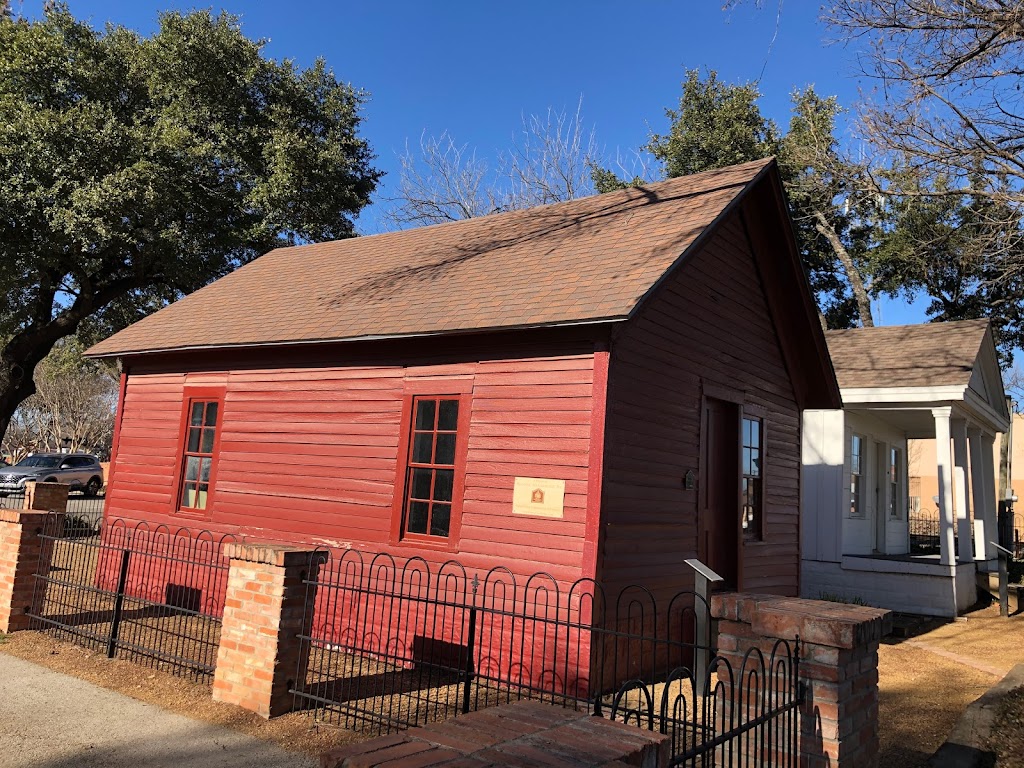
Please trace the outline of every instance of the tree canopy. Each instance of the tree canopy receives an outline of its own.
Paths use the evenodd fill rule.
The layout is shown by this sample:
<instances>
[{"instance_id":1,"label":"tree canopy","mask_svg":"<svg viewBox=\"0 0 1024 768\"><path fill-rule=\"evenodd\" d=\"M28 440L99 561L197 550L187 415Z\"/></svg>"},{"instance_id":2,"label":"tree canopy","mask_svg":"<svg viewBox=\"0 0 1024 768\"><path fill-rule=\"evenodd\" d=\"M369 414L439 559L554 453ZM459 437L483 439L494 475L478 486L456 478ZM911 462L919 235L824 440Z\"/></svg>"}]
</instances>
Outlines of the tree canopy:
<instances>
[{"instance_id":1,"label":"tree canopy","mask_svg":"<svg viewBox=\"0 0 1024 768\"><path fill-rule=\"evenodd\" d=\"M829 327L847 327L852 324L872 325L869 291L862 273L871 224L867 224L865 197L856 197L847 181L849 166L841 159L834 133L836 116L841 109L834 98L821 98L812 87L794 92L791 122L786 133L760 112L758 88L753 84L732 84L721 81L714 70L703 76L699 70L690 70L682 84L678 107L664 110L670 126L666 132L653 134L645 149L660 163L667 177L690 174L776 155L789 198L801 256L819 305L822 322ZM627 185L606 168L593 169L594 184L602 192Z\"/></svg>"},{"instance_id":2,"label":"tree canopy","mask_svg":"<svg viewBox=\"0 0 1024 768\"><path fill-rule=\"evenodd\" d=\"M117 25L99 31L73 17L64 4L52 3L38 22L0 13L0 371L0 434L19 403L34 393L33 370L60 339L81 332L107 333L218 277L280 244L351 237L354 217L367 204L381 174L371 164L374 154L359 132L364 94L337 79L322 60L307 69L263 57L263 42L246 39L235 16L206 12L160 14L158 30L149 38Z\"/></svg>"},{"instance_id":3,"label":"tree canopy","mask_svg":"<svg viewBox=\"0 0 1024 768\"><path fill-rule=\"evenodd\" d=\"M898 296L925 293L931 300L928 315L936 320L990 316L1006 364L1012 348L1024 346L1024 158L1024 114L1019 83L1024 70L1024 14L1020 4L985 0L838 0L824 7L825 20L838 32L861 43L863 71L883 84L884 100L865 98L857 105L858 129L866 154L866 170L856 183L885 199L891 224L873 261L881 279L877 288Z\"/></svg>"}]
</instances>

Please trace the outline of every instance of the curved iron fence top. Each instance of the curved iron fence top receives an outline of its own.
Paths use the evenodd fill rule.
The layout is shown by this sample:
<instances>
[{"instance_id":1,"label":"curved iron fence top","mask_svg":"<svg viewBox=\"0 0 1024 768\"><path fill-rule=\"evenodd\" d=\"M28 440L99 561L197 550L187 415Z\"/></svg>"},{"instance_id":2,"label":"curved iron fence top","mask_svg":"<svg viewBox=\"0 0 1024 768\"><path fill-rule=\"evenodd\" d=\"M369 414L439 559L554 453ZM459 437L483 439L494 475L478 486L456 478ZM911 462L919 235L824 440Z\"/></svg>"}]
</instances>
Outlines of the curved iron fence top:
<instances>
[{"instance_id":1,"label":"curved iron fence top","mask_svg":"<svg viewBox=\"0 0 1024 768\"><path fill-rule=\"evenodd\" d=\"M455 558L433 561L418 553L405 558L396 553L319 546L309 554L309 568L303 580L312 589L337 590L422 601L432 599L453 607L476 607L522 615L546 607L551 610L591 611L594 615L606 616L609 608L622 618L636 618L638 614L649 615L650 630L657 630L688 616L692 618L699 612L709 615L708 601L691 589L681 589L669 594L658 595L644 584L615 586L609 600L609 587L590 576L572 580L560 579L548 571L518 572L506 565L497 565L485 570L471 568Z\"/></svg>"}]
</instances>

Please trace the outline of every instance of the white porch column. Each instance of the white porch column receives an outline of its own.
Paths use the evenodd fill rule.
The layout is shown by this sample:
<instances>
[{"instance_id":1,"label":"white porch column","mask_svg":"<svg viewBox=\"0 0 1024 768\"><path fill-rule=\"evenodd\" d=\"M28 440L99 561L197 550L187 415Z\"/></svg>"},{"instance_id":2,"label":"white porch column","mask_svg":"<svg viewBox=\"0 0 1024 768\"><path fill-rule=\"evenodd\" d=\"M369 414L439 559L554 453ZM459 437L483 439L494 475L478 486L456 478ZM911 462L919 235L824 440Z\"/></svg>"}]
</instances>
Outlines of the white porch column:
<instances>
[{"instance_id":1,"label":"white porch column","mask_svg":"<svg viewBox=\"0 0 1024 768\"><path fill-rule=\"evenodd\" d=\"M972 545L971 510L971 500L968 491L968 464L967 427L965 419L958 418L951 420L951 429L953 441L955 507L956 512L958 543L958 561L969 562L975 558Z\"/></svg>"},{"instance_id":2,"label":"white porch column","mask_svg":"<svg viewBox=\"0 0 1024 768\"><path fill-rule=\"evenodd\" d=\"M999 537L997 517L998 509L998 498L994 455L995 433L984 432L981 436L981 475L979 479L985 489L987 504L985 511L985 551L987 560L994 561L998 559L998 554L995 544Z\"/></svg>"},{"instance_id":3,"label":"white porch column","mask_svg":"<svg viewBox=\"0 0 1024 768\"><path fill-rule=\"evenodd\" d=\"M935 426L940 532L940 562L944 565L951 565L955 564L954 543L952 479L952 459L950 447L951 433L950 417L952 408L947 407L932 409Z\"/></svg>"},{"instance_id":4,"label":"white porch column","mask_svg":"<svg viewBox=\"0 0 1024 768\"><path fill-rule=\"evenodd\" d=\"M967 428L970 452L970 473L974 512L975 560L983 561L996 559L995 547L989 542L997 536L996 523L995 491L994 482L991 487L987 484L984 454L987 449L989 453L988 463L992 466L992 454L994 437L984 441L981 428L972 425Z\"/></svg>"}]
</instances>

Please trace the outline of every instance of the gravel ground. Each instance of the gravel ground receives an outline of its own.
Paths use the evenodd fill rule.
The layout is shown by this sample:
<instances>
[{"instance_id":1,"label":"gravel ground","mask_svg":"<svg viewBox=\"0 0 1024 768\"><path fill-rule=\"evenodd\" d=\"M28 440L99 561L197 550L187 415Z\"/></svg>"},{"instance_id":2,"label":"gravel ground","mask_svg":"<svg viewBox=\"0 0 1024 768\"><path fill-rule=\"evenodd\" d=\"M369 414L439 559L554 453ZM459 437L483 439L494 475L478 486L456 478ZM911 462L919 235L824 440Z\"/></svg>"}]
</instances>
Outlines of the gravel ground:
<instances>
[{"instance_id":1,"label":"gravel ground","mask_svg":"<svg viewBox=\"0 0 1024 768\"><path fill-rule=\"evenodd\" d=\"M998 755L998 768L1024 768L1024 687L1012 691L1002 702L989 744Z\"/></svg>"},{"instance_id":2,"label":"gravel ground","mask_svg":"<svg viewBox=\"0 0 1024 768\"><path fill-rule=\"evenodd\" d=\"M1024 615L1007 620L999 618L997 609L985 609L906 641L892 640L879 649L880 768L921 768L945 739L968 704L986 692L1012 665L1024 662ZM268 722L238 708L212 702L208 687L121 660L112 660L74 645L57 641L41 633L23 632L0 639L0 661L8 653L174 712L315 757L329 748L366 737L339 729L324 727L317 729L309 716L297 712ZM3 705L16 708L21 692L3 696ZM0 690L6 691L11 685L0 669ZM32 766L59 766L63 763L43 763ZM0 743L7 738L0 724ZM0 721L8 717L5 710L0 710ZM98 762L79 765L118 765ZM135 763L155 766L161 763Z\"/></svg>"},{"instance_id":3,"label":"gravel ground","mask_svg":"<svg viewBox=\"0 0 1024 768\"><path fill-rule=\"evenodd\" d=\"M982 695L1016 664L1024 662L1024 615L1002 620L996 607L990 607L936 628L908 641L893 640L881 646L879 652L880 768L922 768L928 759L945 740L968 705Z\"/></svg>"}]
</instances>

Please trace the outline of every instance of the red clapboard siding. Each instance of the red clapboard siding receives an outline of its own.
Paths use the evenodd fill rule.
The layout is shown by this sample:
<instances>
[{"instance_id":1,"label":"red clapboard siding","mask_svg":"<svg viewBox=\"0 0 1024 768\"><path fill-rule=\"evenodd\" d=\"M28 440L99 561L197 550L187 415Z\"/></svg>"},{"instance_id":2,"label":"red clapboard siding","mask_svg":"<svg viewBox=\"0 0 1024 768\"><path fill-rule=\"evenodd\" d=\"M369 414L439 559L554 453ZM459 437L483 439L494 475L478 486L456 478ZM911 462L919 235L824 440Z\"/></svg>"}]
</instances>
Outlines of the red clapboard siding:
<instances>
[{"instance_id":1,"label":"red clapboard siding","mask_svg":"<svg viewBox=\"0 0 1024 768\"><path fill-rule=\"evenodd\" d=\"M126 384L116 474L111 480L108 515L274 541L333 545L390 552L400 558L422 556L432 563L452 558L483 571L503 565L524 576L542 569L567 582L580 577L588 505L593 353L567 354L556 346L550 358L533 350L529 358L380 366L249 367L198 374L130 373ZM390 543L403 398L423 385L434 393L441 381L457 381L472 392L461 533L455 552ZM187 386L196 385L224 387L216 484L208 515L199 519L174 512L182 407ZM564 519L557 520L512 515L512 491L516 475L566 480Z\"/></svg>"},{"instance_id":2,"label":"red clapboard siding","mask_svg":"<svg viewBox=\"0 0 1024 768\"><path fill-rule=\"evenodd\" d=\"M664 596L692 586L692 573L683 560L697 556L697 490L683 490L683 479L688 469L698 473L700 458L700 415L702 388L705 383L744 393L745 401L766 411L765 542L743 546L741 569L743 590L797 594L799 565L798 536L799 431L800 413L755 260L737 212L718 226L716 233L657 289L634 318L614 339L610 363L602 504L602 543L598 574L613 589L628 583L641 583Z\"/></svg>"}]
</instances>

